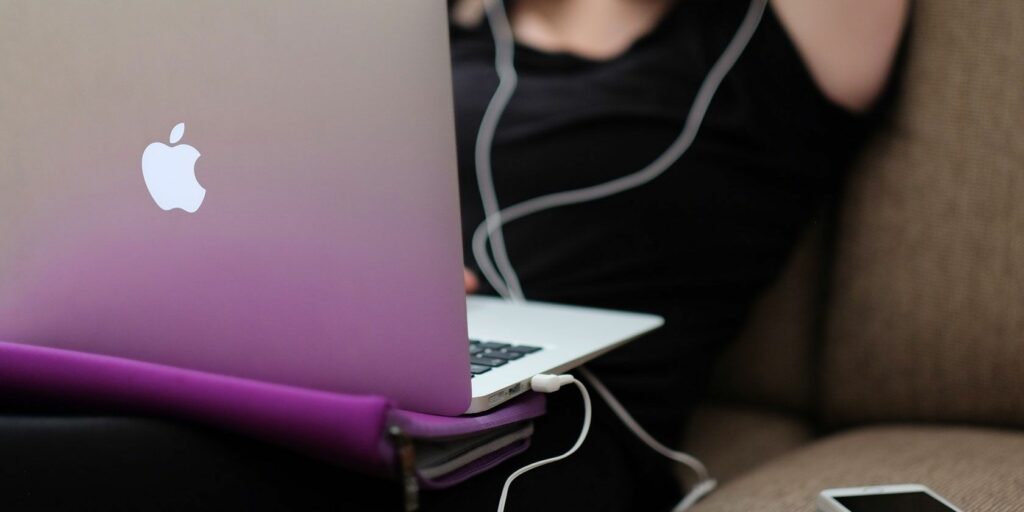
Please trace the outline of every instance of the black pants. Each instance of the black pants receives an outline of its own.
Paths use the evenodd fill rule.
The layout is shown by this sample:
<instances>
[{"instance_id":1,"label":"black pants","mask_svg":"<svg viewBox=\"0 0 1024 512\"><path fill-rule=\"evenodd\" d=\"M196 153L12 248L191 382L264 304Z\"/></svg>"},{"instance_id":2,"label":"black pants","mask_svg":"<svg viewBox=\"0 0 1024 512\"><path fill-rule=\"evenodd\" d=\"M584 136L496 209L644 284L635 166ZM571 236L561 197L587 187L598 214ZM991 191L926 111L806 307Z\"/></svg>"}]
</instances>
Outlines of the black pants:
<instances>
[{"instance_id":1,"label":"black pants","mask_svg":"<svg viewBox=\"0 0 1024 512\"><path fill-rule=\"evenodd\" d=\"M54 415L21 408L0 413L0 511L35 510L248 510L402 510L401 494L396 483L348 473L328 464L302 457L278 448L217 431L157 419L79 415ZM572 458L535 470L517 479L511 490L507 510L666 511L680 496L670 466L634 438L595 395L595 416L589 439ZM548 415L538 421L532 448L495 469L448 490L421 493L423 511L495 510L506 475L529 462L561 453L573 445L582 422L582 405L574 387L550 396Z\"/></svg>"}]
</instances>

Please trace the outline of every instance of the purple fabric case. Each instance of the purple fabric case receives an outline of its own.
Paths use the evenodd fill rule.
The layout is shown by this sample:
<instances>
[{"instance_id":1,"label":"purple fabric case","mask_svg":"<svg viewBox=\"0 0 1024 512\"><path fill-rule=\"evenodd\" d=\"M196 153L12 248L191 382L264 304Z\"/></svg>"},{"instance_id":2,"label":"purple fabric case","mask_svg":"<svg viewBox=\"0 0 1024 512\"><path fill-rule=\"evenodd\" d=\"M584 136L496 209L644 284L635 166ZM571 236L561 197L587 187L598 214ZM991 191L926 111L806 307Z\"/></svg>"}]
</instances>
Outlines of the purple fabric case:
<instances>
[{"instance_id":1,"label":"purple fabric case","mask_svg":"<svg viewBox=\"0 0 1024 512\"><path fill-rule=\"evenodd\" d=\"M399 468L395 433L415 445L416 441L459 438L482 435L497 428L526 422L545 413L544 396L532 392L488 413L474 416L444 417L399 410L385 397L348 395L281 385L120 358L23 344L0 342L0 391L126 412L150 414L179 418L219 427L285 446L359 472L383 476L395 475ZM529 447L528 437L484 455L440 477L417 479L423 488L440 488L452 486L492 467Z\"/></svg>"}]
</instances>

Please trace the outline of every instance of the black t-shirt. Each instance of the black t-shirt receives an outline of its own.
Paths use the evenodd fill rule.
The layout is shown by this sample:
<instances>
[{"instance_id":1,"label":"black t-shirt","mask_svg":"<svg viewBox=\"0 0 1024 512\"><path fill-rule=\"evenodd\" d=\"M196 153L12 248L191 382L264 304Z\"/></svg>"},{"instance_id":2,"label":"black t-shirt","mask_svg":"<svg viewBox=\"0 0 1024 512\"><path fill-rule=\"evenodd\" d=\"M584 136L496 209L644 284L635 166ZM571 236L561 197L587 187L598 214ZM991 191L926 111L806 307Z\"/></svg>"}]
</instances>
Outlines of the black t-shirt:
<instances>
[{"instance_id":1,"label":"black t-shirt","mask_svg":"<svg viewBox=\"0 0 1024 512\"><path fill-rule=\"evenodd\" d=\"M667 319L664 327L590 364L640 421L665 437L674 434L702 387L714 355L735 336L756 296L773 280L800 234L837 183L853 152L862 144L868 123L830 102L816 86L774 12L769 8L750 45L722 84L692 147L671 169L647 185L605 199L541 212L507 224L504 229L508 253L528 299L658 313ZM604 182L636 171L658 157L679 134L696 90L735 32L749 5L745 0L686 0L677 2L654 29L615 59L598 61L516 45L519 85L498 127L493 150L494 183L502 207L546 194ZM463 230L467 266L478 271L468 244L483 215L474 166L474 145L482 114L497 85L493 42L486 21L476 28L451 27Z\"/></svg>"}]
</instances>

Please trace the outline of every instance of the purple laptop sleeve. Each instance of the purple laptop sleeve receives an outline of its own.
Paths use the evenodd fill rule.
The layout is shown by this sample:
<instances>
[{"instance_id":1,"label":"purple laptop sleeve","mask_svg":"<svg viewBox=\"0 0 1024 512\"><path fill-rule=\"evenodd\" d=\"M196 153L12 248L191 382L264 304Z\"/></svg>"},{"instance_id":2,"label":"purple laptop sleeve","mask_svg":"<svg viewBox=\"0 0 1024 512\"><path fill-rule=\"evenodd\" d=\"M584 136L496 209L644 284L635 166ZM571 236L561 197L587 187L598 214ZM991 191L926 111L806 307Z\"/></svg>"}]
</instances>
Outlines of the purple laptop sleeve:
<instances>
[{"instance_id":1,"label":"purple laptop sleeve","mask_svg":"<svg viewBox=\"0 0 1024 512\"><path fill-rule=\"evenodd\" d=\"M396 409L388 399L377 396L356 396L287 386L107 356L0 341L0 391L132 413L152 414L185 419L226 429L285 446L359 472L383 476L396 475L401 467L396 437L413 441L454 439L484 434L497 428L526 422L545 413L544 396L532 392L488 413L474 416L442 417ZM487 453L442 476L427 478L417 474L419 485L426 488L449 487L492 467L527 448L530 439L526 438Z\"/></svg>"}]
</instances>

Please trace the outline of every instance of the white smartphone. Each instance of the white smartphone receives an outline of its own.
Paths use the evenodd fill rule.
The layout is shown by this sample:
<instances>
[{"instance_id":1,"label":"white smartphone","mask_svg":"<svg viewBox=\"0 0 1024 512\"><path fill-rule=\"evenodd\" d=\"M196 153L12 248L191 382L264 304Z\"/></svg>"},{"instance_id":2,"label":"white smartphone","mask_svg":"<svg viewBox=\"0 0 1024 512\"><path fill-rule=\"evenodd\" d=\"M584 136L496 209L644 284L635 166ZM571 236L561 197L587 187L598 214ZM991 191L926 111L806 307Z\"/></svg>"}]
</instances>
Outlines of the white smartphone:
<instances>
[{"instance_id":1,"label":"white smartphone","mask_svg":"<svg viewBox=\"0 0 1024 512\"><path fill-rule=\"evenodd\" d=\"M891 485L829 489L820 493L817 502L819 512L962 512L961 510L923 485L915 484Z\"/></svg>"}]
</instances>

